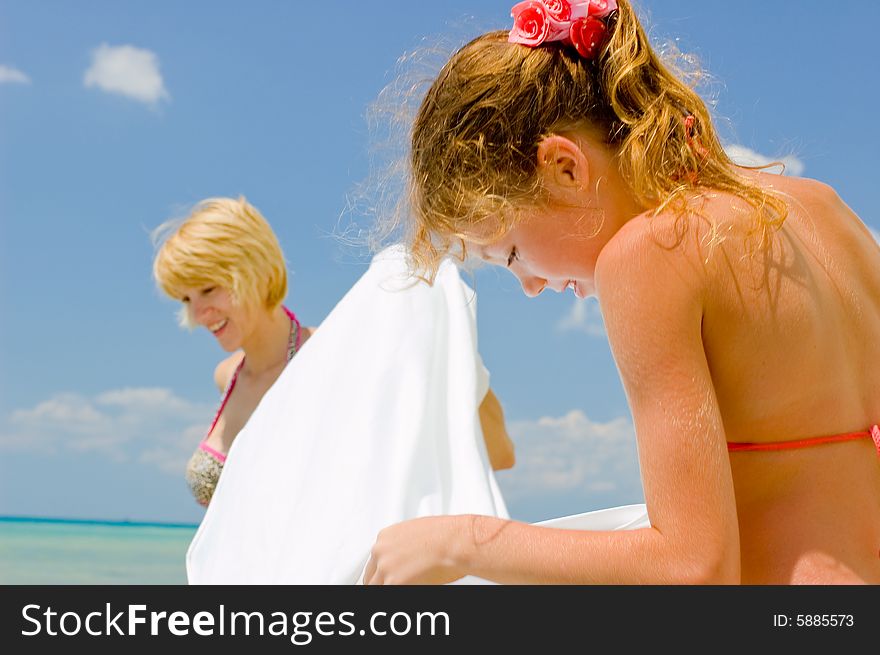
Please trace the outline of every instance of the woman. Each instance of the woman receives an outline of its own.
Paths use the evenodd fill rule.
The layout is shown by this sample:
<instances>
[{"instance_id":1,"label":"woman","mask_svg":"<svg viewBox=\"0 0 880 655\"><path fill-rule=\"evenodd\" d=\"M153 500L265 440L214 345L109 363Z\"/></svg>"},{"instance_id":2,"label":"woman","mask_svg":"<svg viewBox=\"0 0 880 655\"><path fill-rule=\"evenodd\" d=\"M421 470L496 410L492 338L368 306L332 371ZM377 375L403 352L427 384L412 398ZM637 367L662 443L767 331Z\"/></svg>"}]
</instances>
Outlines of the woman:
<instances>
[{"instance_id":1,"label":"woman","mask_svg":"<svg viewBox=\"0 0 880 655\"><path fill-rule=\"evenodd\" d=\"M169 222L158 228L157 233L167 235L155 257L153 271L157 283L166 294L183 303L180 316L182 325L188 327L203 326L211 332L223 350L232 354L219 363L214 372L214 381L223 396L210 428L187 465L186 479L197 501L205 506L209 503L231 445L266 391L276 380L286 365L313 333L313 328L301 327L295 315L282 304L287 292L287 274L283 254L275 234L261 213L243 198L214 198L201 201L183 222Z\"/></svg>"},{"instance_id":2,"label":"woman","mask_svg":"<svg viewBox=\"0 0 880 655\"><path fill-rule=\"evenodd\" d=\"M514 5L512 31L486 33L458 51L437 77L422 104L412 132L411 186L414 221L410 246L415 260L430 277L441 257L458 245L490 262L510 269L530 297L549 289L597 296L634 419L650 527L617 532L561 530L478 516L426 518L394 525L380 533L364 578L367 584L449 582L469 573L503 583L880 583L880 366L880 274L880 250L866 227L829 186L814 181L771 175L735 166L721 148L704 102L659 61L628 0L540 0Z\"/></svg>"},{"instance_id":3,"label":"woman","mask_svg":"<svg viewBox=\"0 0 880 655\"><path fill-rule=\"evenodd\" d=\"M243 198L214 198L201 201L184 221L167 223L157 229L157 234L166 235L155 257L153 272L159 287L169 296L182 302L181 322L185 327L203 326L211 332L223 350L232 354L217 365L213 378L222 395L220 404L210 428L187 465L186 479L197 501L205 507L210 502L232 443L267 391L275 382L287 364L314 333L315 328L302 327L294 314L282 304L287 292L287 275L283 253L274 232L260 212ZM494 469L508 468L513 465L513 447L504 427L500 403L490 389L480 408L488 452Z\"/></svg>"},{"instance_id":4,"label":"woman","mask_svg":"<svg viewBox=\"0 0 880 655\"><path fill-rule=\"evenodd\" d=\"M409 277L405 250L398 246L378 252L365 272L334 307L304 349L267 392L239 436L210 505L187 552L187 579L190 584L356 584L362 572L377 532L389 524L421 516L466 513L508 516L483 443L491 433L482 417L490 379L478 353L475 297L453 262L447 261L431 286Z\"/></svg>"}]
</instances>

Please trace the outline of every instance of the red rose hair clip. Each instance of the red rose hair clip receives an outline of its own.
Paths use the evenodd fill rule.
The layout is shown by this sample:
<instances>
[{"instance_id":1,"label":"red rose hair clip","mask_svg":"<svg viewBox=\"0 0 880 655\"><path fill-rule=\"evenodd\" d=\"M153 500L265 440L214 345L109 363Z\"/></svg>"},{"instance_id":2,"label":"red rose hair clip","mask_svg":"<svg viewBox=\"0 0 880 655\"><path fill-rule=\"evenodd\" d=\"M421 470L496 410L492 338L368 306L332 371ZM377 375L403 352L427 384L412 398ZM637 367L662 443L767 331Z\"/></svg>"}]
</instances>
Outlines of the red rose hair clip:
<instances>
[{"instance_id":1,"label":"red rose hair clip","mask_svg":"<svg viewBox=\"0 0 880 655\"><path fill-rule=\"evenodd\" d=\"M583 59L592 60L598 56L605 39L608 29L605 19L617 10L617 0L594 0L575 2L568 0L528 0L514 5L510 13L514 20L514 25L510 32L509 42L534 47L546 42L561 41L574 47Z\"/></svg>"}]
</instances>

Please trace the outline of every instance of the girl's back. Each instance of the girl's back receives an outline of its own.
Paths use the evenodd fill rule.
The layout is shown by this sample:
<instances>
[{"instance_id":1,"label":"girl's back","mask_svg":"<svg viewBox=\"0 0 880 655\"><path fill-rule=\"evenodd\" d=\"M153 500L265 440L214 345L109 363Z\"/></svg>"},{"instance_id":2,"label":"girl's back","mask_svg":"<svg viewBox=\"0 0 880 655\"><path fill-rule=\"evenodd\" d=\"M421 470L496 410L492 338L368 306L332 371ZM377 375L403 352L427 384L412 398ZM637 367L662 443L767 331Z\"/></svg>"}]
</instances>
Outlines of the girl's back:
<instances>
[{"instance_id":1,"label":"girl's back","mask_svg":"<svg viewBox=\"0 0 880 655\"><path fill-rule=\"evenodd\" d=\"M780 442L868 430L880 422L880 248L863 224L828 186L809 180L757 174L763 184L771 184L789 199L790 213L767 249L759 249L746 236L752 223L747 209L723 195L708 197L702 211L713 217L722 240L707 257L711 286L703 321L704 343L729 442ZM845 442L772 451L731 452L740 531L743 582L880 582L880 452L869 437ZM771 552L765 544L776 544Z\"/></svg>"}]
</instances>

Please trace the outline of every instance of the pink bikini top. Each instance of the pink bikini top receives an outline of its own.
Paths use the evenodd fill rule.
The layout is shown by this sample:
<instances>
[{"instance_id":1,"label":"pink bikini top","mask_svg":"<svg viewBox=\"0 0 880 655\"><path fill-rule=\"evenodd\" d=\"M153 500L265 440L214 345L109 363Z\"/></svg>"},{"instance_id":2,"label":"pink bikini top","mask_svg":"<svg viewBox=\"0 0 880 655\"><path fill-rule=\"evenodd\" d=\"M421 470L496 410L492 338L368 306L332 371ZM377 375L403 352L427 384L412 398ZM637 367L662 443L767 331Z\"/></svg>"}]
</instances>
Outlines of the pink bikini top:
<instances>
[{"instance_id":1,"label":"pink bikini top","mask_svg":"<svg viewBox=\"0 0 880 655\"><path fill-rule=\"evenodd\" d=\"M199 445L200 449L206 452L218 460L221 464L225 462L227 456L205 444L213 431L231 394L235 387L238 375L244 363L245 359L243 356L240 362L235 369L233 374L223 394L221 402L210 427L205 437ZM294 313L284 306L282 308L291 321L291 330L288 345L288 350L287 361L289 362L300 347L301 339L301 329L300 324Z\"/></svg>"},{"instance_id":2,"label":"pink bikini top","mask_svg":"<svg viewBox=\"0 0 880 655\"><path fill-rule=\"evenodd\" d=\"M728 442L728 448L729 452L750 451L770 451L803 448L823 444L867 438L871 438L877 450L878 456L880 456L880 426L874 425L869 430L835 435L788 441L763 443L746 443Z\"/></svg>"}]
</instances>

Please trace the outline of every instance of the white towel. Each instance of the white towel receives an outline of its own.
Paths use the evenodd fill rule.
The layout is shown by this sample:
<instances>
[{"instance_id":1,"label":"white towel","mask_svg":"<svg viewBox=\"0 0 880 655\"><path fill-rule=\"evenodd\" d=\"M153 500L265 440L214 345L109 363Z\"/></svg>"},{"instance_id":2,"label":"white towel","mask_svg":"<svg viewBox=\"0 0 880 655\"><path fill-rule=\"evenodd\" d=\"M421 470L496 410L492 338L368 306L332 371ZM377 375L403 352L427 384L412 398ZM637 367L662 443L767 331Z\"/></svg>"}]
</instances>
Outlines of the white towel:
<instances>
[{"instance_id":1,"label":"white towel","mask_svg":"<svg viewBox=\"0 0 880 655\"><path fill-rule=\"evenodd\" d=\"M508 517L488 459L477 410L488 389L488 376L477 351L476 298L451 261L444 262L433 286L408 278L403 249L397 245L376 255L369 269L338 304L269 390L234 442L212 500L187 553L187 574L190 584L356 584L379 530L402 520L429 515L472 513Z\"/></svg>"},{"instance_id":2,"label":"white towel","mask_svg":"<svg viewBox=\"0 0 880 655\"><path fill-rule=\"evenodd\" d=\"M541 526L566 529L603 531L608 530L624 530L651 527L647 509L645 504L633 504L597 510L589 512L552 519L536 523Z\"/></svg>"}]
</instances>

